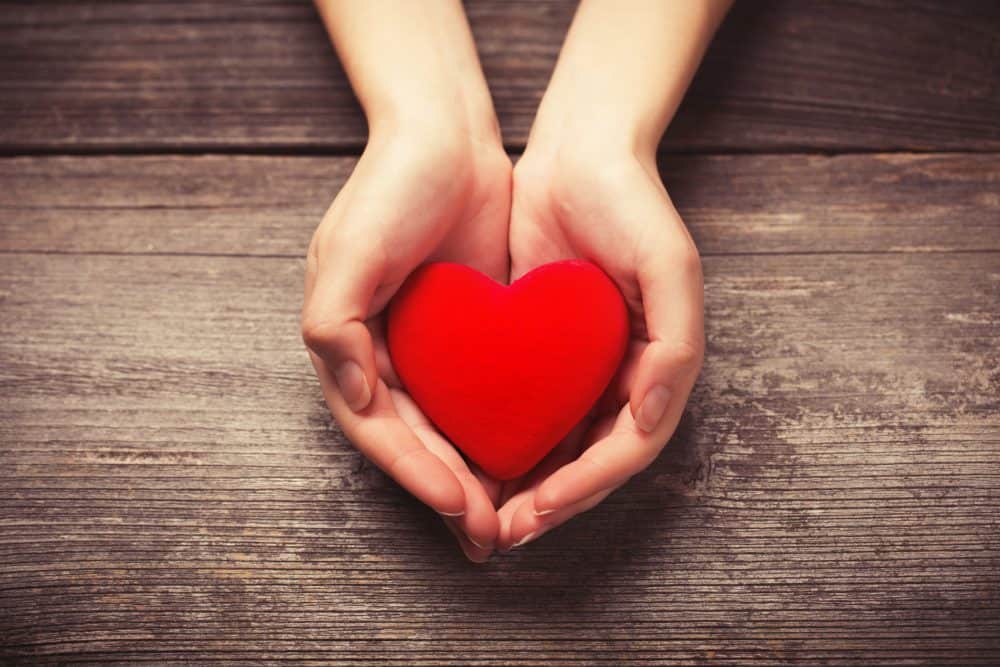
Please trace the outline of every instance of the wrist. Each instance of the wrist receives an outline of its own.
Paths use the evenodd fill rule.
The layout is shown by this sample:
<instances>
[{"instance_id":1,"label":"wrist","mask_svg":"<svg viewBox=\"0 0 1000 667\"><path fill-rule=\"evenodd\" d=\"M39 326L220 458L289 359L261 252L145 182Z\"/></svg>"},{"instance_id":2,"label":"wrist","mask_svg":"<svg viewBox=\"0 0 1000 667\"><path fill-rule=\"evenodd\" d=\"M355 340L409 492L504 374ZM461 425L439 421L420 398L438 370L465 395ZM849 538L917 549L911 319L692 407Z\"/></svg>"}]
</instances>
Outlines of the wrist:
<instances>
[{"instance_id":1,"label":"wrist","mask_svg":"<svg viewBox=\"0 0 1000 667\"><path fill-rule=\"evenodd\" d=\"M694 2L628 3L627 11L613 3L583 0L579 6L538 112L530 141L547 142L560 133L581 141L597 136L601 142L611 142L612 148L623 145L646 163L651 159L690 82L713 33L731 0L701 0Z\"/></svg>"},{"instance_id":2,"label":"wrist","mask_svg":"<svg viewBox=\"0 0 1000 667\"><path fill-rule=\"evenodd\" d=\"M588 159L612 159L629 157L654 162L662 131L644 118L637 110L620 108L614 101L587 103L577 103L570 97L561 97L555 90L553 95L546 94L531 130L525 152L539 153L569 157L577 156Z\"/></svg>"},{"instance_id":3,"label":"wrist","mask_svg":"<svg viewBox=\"0 0 1000 667\"><path fill-rule=\"evenodd\" d=\"M373 138L410 128L436 133L446 127L456 127L472 139L499 141L499 132L491 99L464 11L458 0L440 0L415 3L371 0L363 2L338 2L334 0L315 0L354 91L364 110Z\"/></svg>"},{"instance_id":4,"label":"wrist","mask_svg":"<svg viewBox=\"0 0 1000 667\"><path fill-rule=\"evenodd\" d=\"M390 96L366 108L366 116L369 128L369 141L404 136L423 136L430 142L467 143L503 148L498 122L487 91L485 97L459 92L451 94L424 95L404 96Z\"/></svg>"},{"instance_id":5,"label":"wrist","mask_svg":"<svg viewBox=\"0 0 1000 667\"><path fill-rule=\"evenodd\" d=\"M425 178L441 187L449 187L481 180L489 166L502 162L506 164L509 178L510 161L499 137L499 132L484 125L473 125L468 116L462 115L453 107L439 109L407 110L401 113L381 116L371 126L364 154L379 156L379 160L390 160L393 170L423 174Z\"/></svg>"},{"instance_id":6,"label":"wrist","mask_svg":"<svg viewBox=\"0 0 1000 667\"><path fill-rule=\"evenodd\" d=\"M576 173L587 170L607 168L612 165L634 164L639 163L651 173L656 173L656 155L659 137L653 138L641 131L641 126L626 119L616 121L606 115L572 112L543 119L540 115L532 129L523 156L518 164L525 163L529 171L537 165L545 165L551 173Z\"/></svg>"}]
</instances>

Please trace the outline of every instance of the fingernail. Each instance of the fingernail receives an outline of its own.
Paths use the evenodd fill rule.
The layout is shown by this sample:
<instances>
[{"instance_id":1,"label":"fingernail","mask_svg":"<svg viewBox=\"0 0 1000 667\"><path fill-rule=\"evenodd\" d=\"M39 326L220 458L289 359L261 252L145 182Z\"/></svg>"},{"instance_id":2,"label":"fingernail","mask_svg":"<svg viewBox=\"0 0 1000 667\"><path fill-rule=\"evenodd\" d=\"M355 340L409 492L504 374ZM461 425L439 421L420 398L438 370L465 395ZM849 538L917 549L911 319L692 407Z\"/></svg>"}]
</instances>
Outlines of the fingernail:
<instances>
[{"instance_id":1,"label":"fingernail","mask_svg":"<svg viewBox=\"0 0 1000 667\"><path fill-rule=\"evenodd\" d=\"M492 549L494 545L485 545L481 544L474 539L470 536L468 536L469 541L477 547L481 549Z\"/></svg>"},{"instance_id":2,"label":"fingernail","mask_svg":"<svg viewBox=\"0 0 1000 667\"><path fill-rule=\"evenodd\" d=\"M460 517L464 515L465 511L463 510L456 513L451 513L440 511L438 513L443 516L454 518L455 517Z\"/></svg>"},{"instance_id":3,"label":"fingernail","mask_svg":"<svg viewBox=\"0 0 1000 667\"><path fill-rule=\"evenodd\" d=\"M647 432L652 432L662 419L666 411L670 396L669 390L664 385L657 385L648 391L635 416L635 422L641 429Z\"/></svg>"},{"instance_id":4,"label":"fingernail","mask_svg":"<svg viewBox=\"0 0 1000 667\"><path fill-rule=\"evenodd\" d=\"M550 509L542 510L537 510L537 508L534 512L535 516L543 516L554 513L557 510L554 508Z\"/></svg>"},{"instance_id":5,"label":"fingernail","mask_svg":"<svg viewBox=\"0 0 1000 667\"><path fill-rule=\"evenodd\" d=\"M527 543L533 539L536 535L538 531L533 531L511 546L512 549L519 547Z\"/></svg>"},{"instance_id":6,"label":"fingernail","mask_svg":"<svg viewBox=\"0 0 1000 667\"><path fill-rule=\"evenodd\" d=\"M345 401L352 410L356 412L365 408L371 400L371 391L366 378L360 366L355 361L345 361L336 368L334 374L339 389Z\"/></svg>"}]
</instances>

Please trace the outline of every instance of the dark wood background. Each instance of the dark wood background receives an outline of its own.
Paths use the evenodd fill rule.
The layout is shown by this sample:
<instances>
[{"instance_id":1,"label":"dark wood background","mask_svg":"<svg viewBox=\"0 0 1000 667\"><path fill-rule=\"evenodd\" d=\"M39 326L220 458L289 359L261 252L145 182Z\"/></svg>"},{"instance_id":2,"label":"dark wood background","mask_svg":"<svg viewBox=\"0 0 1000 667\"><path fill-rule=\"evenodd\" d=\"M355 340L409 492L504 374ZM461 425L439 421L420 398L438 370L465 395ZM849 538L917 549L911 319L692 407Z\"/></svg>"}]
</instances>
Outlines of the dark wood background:
<instances>
[{"instance_id":1,"label":"dark wood background","mask_svg":"<svg viewBox=\"0 0 1000 667\"><path fill-rule=\"evenodd\" d=\"M708 327L707 363L680 429L660 460L598 508L529 546L476 567L464 561L441 522L358 456L331 422L297 333L304 255L310 232L348 174L365 140L366 126L311 7L305 2L0 2L0 662L495 664L1000 664L1000 5L994 2L778 2L739 2L724 26L663 145L662 174L704 255ZM468 9L509 147L519 151L571 16L573 2L469 2Z\"/></svg>"}]
</instances>

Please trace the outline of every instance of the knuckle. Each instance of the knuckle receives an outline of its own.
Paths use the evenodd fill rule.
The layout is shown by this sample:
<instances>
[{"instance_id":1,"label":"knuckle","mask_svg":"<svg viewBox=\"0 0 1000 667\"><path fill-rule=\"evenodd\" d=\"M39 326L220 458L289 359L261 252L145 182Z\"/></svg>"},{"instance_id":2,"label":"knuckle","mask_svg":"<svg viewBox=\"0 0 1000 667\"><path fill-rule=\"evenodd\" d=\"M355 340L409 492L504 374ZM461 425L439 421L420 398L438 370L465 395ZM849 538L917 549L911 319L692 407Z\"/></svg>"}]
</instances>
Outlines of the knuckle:
<instances>
[{"instance_id":1,"label":"knuckle","mask_svg":"<svg viewBox=\"0 0 1000 667\"><path fill-rule=\"evenodd\" d=\"M702 264L700 256L696 248L693 243L686 243L672 253L671 259L676 268L686 275L700 278L702 274Z\"/></svg>"},{"instance_id":2,"label":"knuckle","mask_svg":"<svg viewBox=\"0 0 1000 667\"><path fill-rule=\"evenodd\" d=\"M610 464L597 454L590 454L586 454L579 459L588 464L593 470L597 478L602 479L614 479L620 476L620 472L615 470L614 466Z\"/></svg>"},{"instance_id":3,"label":"knuckle","mask_svg":"<svg viewBox=\"0 0 1000 667\"><path fill-rule=\"evenodd\" d=\"M322 255L328 258L335 257L337 252L343 249L357 247L361 239L356 228L340 220L325 226L321 233L318 233L316 242L318 255Z\"/></svg>"},{"instance_id":4,"label":"knuckle","mask_svg":"<svg viewBox=\"0 0 1000 667\"><path fill-rule=\"evenodd\" d=\"M403 470L407 465L411 465L422 450L418 448L412 448L397 454L387 463L386 470L389 475L398 480Z\"/></svg>"},{"instance_id":5,"label":"knuckle","mask_svg":"<svg viewBox=\"0 0 1000 667\"><path fill-rule=\"evenodd\" d=\"M339 339L339 326L334 322L307 314L303 318L301 328L302 338L307 347L315 351L327 350L336 346Z\"/></svg>"},{"instance_id":6,"label":"knuckle","mask_svg":"<svg viewBox=\"0 0 1000 667\"><path fill-rule=\"evenodd\" d=\"M682 368L695 368L700 367L704 357L705 345L703 340L694 341L688 340L681 340L670 343L667 352L672 364Z\"/></svg>"}]
</instances>

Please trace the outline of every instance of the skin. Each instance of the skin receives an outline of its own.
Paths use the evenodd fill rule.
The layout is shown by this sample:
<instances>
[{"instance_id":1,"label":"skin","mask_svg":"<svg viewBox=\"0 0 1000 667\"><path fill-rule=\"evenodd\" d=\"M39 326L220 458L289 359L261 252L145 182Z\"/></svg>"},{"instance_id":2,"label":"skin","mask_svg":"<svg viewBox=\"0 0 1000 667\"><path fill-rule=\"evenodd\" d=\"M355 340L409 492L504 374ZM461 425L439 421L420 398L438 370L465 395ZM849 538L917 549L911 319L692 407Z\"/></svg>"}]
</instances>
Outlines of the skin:
<instances>
[{"instance_id":1,"label":"skin","mask_svg":"<svg viewBox=\"0 0 1000 667\"><path fill-rule=\"evenodd\" d=\"M493 501L474 469L433 428L401 387L385 348L384 316L387 303L416 266L429 261L452 261L469 265L502 282L509 278L508 237L512 165L502 146L495 114L461 5L449 0L409 3L378 0L343 2L332 0L316 3L369 121L369 142L355 169L318 226L308 252L302 330L328 406L347 437L367 457L420 500L441 514L471 560L485 560L499 535L499 521Z\"/></svg>"},{"instance_id":2,"label":"skin","mask_svg":"<svg viewBox=\"0 0 1000 667\"><path fill-rule=\"evenodd\" d=\"M512 172L467 24L458 0L428 0L423 3L316 1L370 125L370 140L355 170L320 223L309 249L302 331L331 412L356 447L415 496L440 513L470 560L484 561L493 550L523 545L598 503L657 457L676 427L701 366L704 348L702 275L697 250L658 176L655 149L730 1L726 0L628 1L630 5L584 0L579 8L533 126L525 153ZM469 464L428 421L398 383L385 349L383 309L407 276L424 261L461 261L506 283L547 262L581 257L599 264L621 288L632 317L632 342L622 369L590 416L533 471L521 479L500 484Z\"/></svg>"},{"instance_id":3,"label":"skin","mask_svg":"<svg viewBox=\"0 0 1000 667\"><path fill-rule=\"evenodd\" d=\"M498 548L524 545L576 515L591 508L655 460L675 430L701 367L704 352L703 281L698 251L660 179L656 164L656 148L729 4L728 0L631 1L627 9L620 3L586 0L580 5L534 123L524 155L515 167L510 233L512 280L547 262L576 257L593 260L616 282L627 302L632 320L632 342L620 372L590 417L535 470L505 492L510 495L500 509L501 532Z\"/></svg>"}]
</instances>

